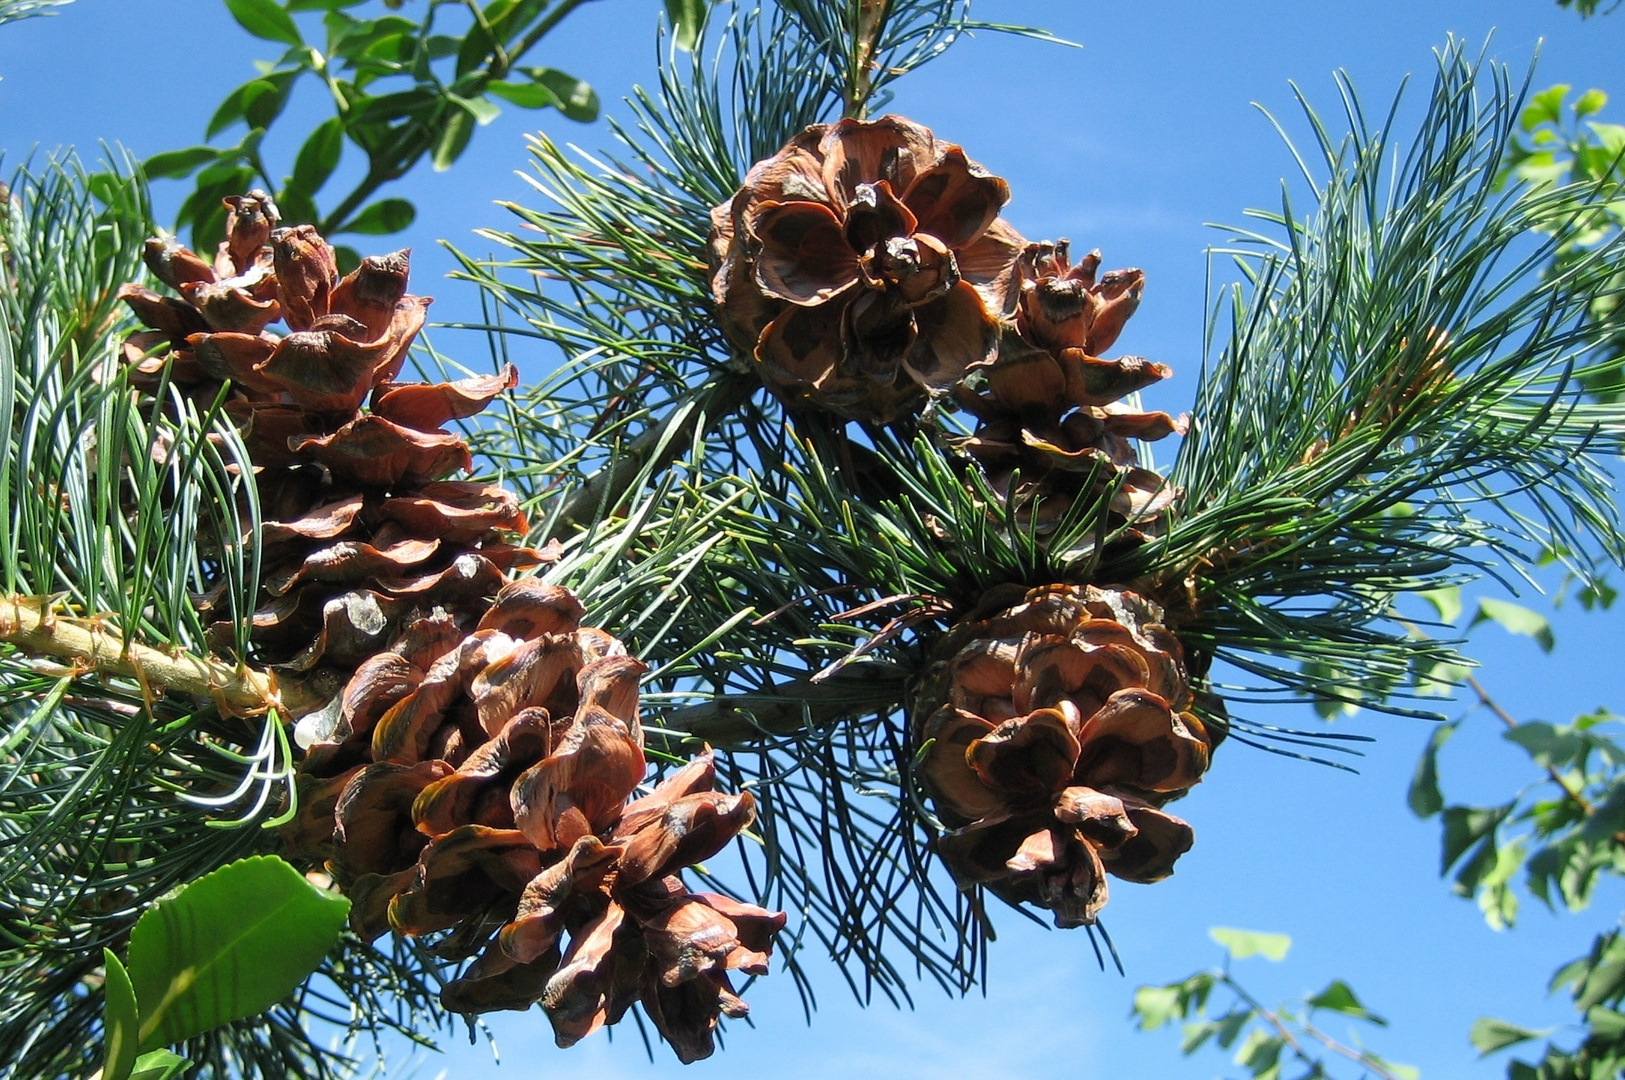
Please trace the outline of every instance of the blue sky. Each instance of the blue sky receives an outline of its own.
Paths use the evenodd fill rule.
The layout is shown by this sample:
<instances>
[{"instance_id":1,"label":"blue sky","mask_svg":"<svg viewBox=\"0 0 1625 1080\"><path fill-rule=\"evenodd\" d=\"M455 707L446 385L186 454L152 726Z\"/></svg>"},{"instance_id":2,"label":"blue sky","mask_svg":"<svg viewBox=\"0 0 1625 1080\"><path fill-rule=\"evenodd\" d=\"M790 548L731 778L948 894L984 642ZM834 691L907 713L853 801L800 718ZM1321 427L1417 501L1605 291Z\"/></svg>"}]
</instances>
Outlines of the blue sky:
<instances>
[{"instance_id":1,"label":"blue sky","mask_svg":"<svg viewBox=\"0 0 1625 1080\"><path fill-rule=\"evenodd\" d=\"M684 1073L696 1077L737 1070L778 1078L884 1074L896 1080L1027 1077L1054 1069L1074 1078L1205 1078L1239 1071L1214 1053L1182 1060L1171 1033L1137 1034L1126 1019L1134 986L1176 978L1218 959L1206 930L1220 924L1289 933L1296 944L1283 965L1250 960L1237 970L1269 1001L1344 978L1393 1025L1371 1041L1387 1057L1419 1066L1427 1079L1501 1077L1502 1061L1476 1062L1465 1033L1477 1015L1498 1015L1535 1027L1569 1021L1567 1002L1544 995L1548 975L1614 921L1622 896L1616 881L1581 915L1550 916L1531 902L1516 930L1496 934L1437 878L1438 825L1410 817L1403 794L1428 728L1420 721L1361 715L1338 724L1377 738L1356 777L1230 745L1182 808L1199 839L1172 879L1152 887L1115 885L1107 919L1128 974L1101 973L1083 936L1039 929L1014 916L1001 920L987 995L952 1001L922 984L913 1011L856 1007L833 971L809 955L821 1006L808 1026L789 978L776 974L750 989L756 1029L733 1026L726 1051ZM1620 96L1603 119L1625 117L1625 14L1585 21L1545 0L1491 2L1242 0L1087 5L1046 0L980 0L984 18L1045 26L1083 49L981 35L900 84L893 109L929 125L1012 183L1009 217L1026 236L1069 236L1078 248L1101 247L1107 266L1137 265L1148 272L1147 298L1117 347L1171 364L1177 375L1147 396L1153 407L1188 408L1200 355L1208 222L1238 222L1245 207L1278 205L1280 180L1295 168L1256 101L1303 133L1288 82L1294 80L1330 119L1338 109L1330 72L1346 67L1369 104L1384 107L1406 73L1428 79L1432 50L1452 32L1479 43L1521 72L1544 37L1536 85L1599 86ZM199 142L209 113L272 47L249 39L213 0L79 0L55 17L0 28L0 140L8 170L32 149L119 141L143 155ZM453 265L436 240L483 252L474 227L509 227L494 199L538 200L513 173L526 167L521 135L534 123L589 150L609 145L606 130L512 109L482 131L453 172L415 174L403 189L421 211L405 242L415 249L414 288L438 296L432 316L457 320L477 311L470 287L438 279ZM1570 604L1553 616L1559 647L1551 656L1491 625L1476 631L1469 651L1485 664L1482 679L1518 717L1563 720L1608 701L1625 708L1617 662L1621 615L1586 615ZM447 1058L426 1058L423 1075L530 1077L572 1067L594 1077L658 1077L681 1071L664 1048L650 1065L633 1031L556 1051L544 1018L537 1013L493 1017L504 1065L493 1069L489 1048L450 1042ZM535 58L592 81L612 114L626 114L618 99L653 73L655 0L599 0L576 14ZM1529 777L1488 716L1475 717L1446 751L1446 792L1458 800L1504 798ZM171 215L186 189L172 182L155 190L160 216ZM1268 718L1303 727L1318 722L1303 708ZM527 378L548 361L532 356ZM457 357L449 334L435 339Z\"/></svg>"}]
</instances>

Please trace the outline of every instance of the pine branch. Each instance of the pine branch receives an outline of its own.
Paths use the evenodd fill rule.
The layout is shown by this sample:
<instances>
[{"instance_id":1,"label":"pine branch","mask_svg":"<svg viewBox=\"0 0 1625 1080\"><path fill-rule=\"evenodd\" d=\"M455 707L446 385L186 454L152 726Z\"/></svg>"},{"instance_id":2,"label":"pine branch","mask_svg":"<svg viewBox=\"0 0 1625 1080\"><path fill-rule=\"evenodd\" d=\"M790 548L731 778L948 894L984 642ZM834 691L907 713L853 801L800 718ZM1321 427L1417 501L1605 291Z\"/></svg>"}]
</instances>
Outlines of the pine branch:
<instances>
[{"instance_id":1,"label":"pine branch","mask_svg":"<svg viewBox=\"0 0 1625 1080\"><path fill-rule=\"evenodd\" d=\"M901 703L905 681L894 673L865 668L847 672L819 684L804 679L778 684L765 692L718 696L698 705L676 709L663 715L660 727L720 747L743 747L761 739L823 728L849 716L887 712Z\"/></svg>"},{"instance_id":2,"label":"pine branch","mask_svg":"<svg viewBox=\"0 0 1625 1080\"><path fill-rule=\"evenodd\" d=\"M1352 698L1376 708L1419 667L1439 661L1440 645L1406 635L1386 617L1396 594L1488 574L1522 574L1548 551L1585 579L1625 553L1605 456L1625 438L1625 407L1587 403L1581 377L1599 331L1586 314L1595 297L1617 293L1618 240L1552 268L1557 233L1618 193L1608 183L1502 190L1502 166L1527 87L1453 40L1440 54L1426 113L1408 143L1390 109L1386 125L1373 131L1346 80L1340 84L1351 133L1339 141L1305 103L1315 152L1296 155L1315 205L1304 215L1287 189L1279 212L1253 214L1273 231L1234 230L1240 241L1213 254L1234 257L1245 279L1228 295L1229 336L1202 376L1192 432L1183 445L1171 479L1186 491L1185 511L1167 536L1101 568L1108 577L1156 580L1189 645L1224 656L1287 693Z\"/></svg>"},{"instance_id":3,"label":"pine branch","mask_svg":"<svg viewBox=\"0 0 1625 1080\"><path fill-rule=\"evenodd\" d=\"M37 654L69 661L76 671L132 679L141 685L144 695L167 691L213 701L231 715L254 715L274 708L284 715L295 715L321 703L311 697L301 682L290 680L280 682L274 673L177 650L168 651L133 642L95 618L78 618L52 611L49 598L14 596L0 599L0 640Z\"/></svg>"}]
</instances>

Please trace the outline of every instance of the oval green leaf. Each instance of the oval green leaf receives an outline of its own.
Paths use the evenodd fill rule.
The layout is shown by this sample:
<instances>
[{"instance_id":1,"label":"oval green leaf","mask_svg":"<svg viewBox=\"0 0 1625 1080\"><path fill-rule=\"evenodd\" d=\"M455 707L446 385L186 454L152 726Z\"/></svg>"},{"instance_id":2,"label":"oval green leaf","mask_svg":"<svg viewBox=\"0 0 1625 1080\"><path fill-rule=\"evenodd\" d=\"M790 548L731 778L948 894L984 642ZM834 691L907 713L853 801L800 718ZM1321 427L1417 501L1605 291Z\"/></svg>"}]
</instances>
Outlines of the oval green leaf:
<instances>
[{"instance_id":1,"label":"oval green leaf","mask_svg":"<svg viewBox=\"0 0 1625 1080\"><path fill-rule=\"evenodd\" d=\"M466 111L456 110L447 119L434 150L432 160L434 170L438 172L448 170L466 148L472 136L474 125L473 117Z\"/></svg>"},{"instance_id":2,"label":"oval green leaf","mask_svg":"<svg viewBox=\"0 0 1625 1080\"><path fill-rule=\"evenodd\" d=\"M600 105L598 96L589 84L557 69L541 67L524 68L525 74L554 93L560 103L557 107L568 118L579 122L590 123L597 119Z\"/></svg>"},{"instance_id":3,"label":"oval green leaf","mask_svg":"<svg viewBox=\"0 0 1625 1080\"><path fill-rule=\"evenodd\" d=\"M1525 1041L1541 1037L1550 1030L1531 1030L1496 1018L1482 1017L1473 1024L1469 1036L1472 1045L1484 1056Z\"/></svg>"},{"instance_id":4,"label":"oval green leaf","mask_svg":"<svg viewBox=\"0 0 1625 1080\"><path fill-rule=\"evenodd\" d=\"M400 198L390 198L377 201L365 207L352 218L333 232L338 233L356 233L366 235L384 235L400 231L410 226L415 218L415 208L410 201Z\"/></svg>"},{"instance_id":5,"label":"oval green leaf","mask_svg":"<svg viewBox=\"0 0 1625 1080\"><path fill-rule=\"evenodd\" d=\"M210 146L196 146L191 148L159 153L148 158L143 164L143 169L148 179L181 178L219 157L222 151Z\"/></svg>"},{"instance_id":6,"label":"oval green leaf","mask_svg":"<svg viewBox=\"0 0 1625 1080\"><path fill-rule=\"evenodd\" d=\"M1475 626L1483 621L1494 621L1510 633L1532 637L1544 652L1550 652L1554 645L1554 637L1548 619L1523 606L1491 597L1484 597L1479 599L1479 610L1471 625Z\"/></svg>"},{"instance_id":7,"label":"oval green leaf","mask_svg":"<svg viewBox=\"0 0 1625 1080\"><path fill-rule=\"evenodd\" d=\"M332 117L317 126L307 139L297 155L290 185L311 196L322 187L339 163L343 147L344 127L342 118Z\"/></svg>"},{"instance_id":8,"label":"oval green leaf","mask_svg":"<svg viewBox=\"0 0 1625 1080\"><path fill-rule=\"evenodd\" d=\"M273 0L225 0L226 5L234 18L243 28L256 37L266 40L276 41L295 46L303 45L302 39L291 15Z\"/></svg>"},{"instance_id":9,"label":"oval green leaf","mask_svg":"<svg viewBox=\"0 0 1625 1080\"><path fill-rule=\"evenodd\" d=\"M465 97L447 90L446 97L460 108L466 111L482 126L490 123L500 115L501 107L482 97Z\"/></svg>"},{"instance_id":10,"label":"oval green leaf","mask_svg":"<svg viewBox=\"0 0 1625 1080\"><path fill-rule=\"evenodd\" d=\"M696 43L709 6L709 0L666 0L666 11L676 42L680 48L686 51L692 51Z\"/></svg>"},{"instance_id":11,"label":"oval green leaf","mask_svg":"<svg viewBox=\"0 0 1625 1080\"><path fill-rule=\"evenodd\" d=\"M501 98L521 108L536 109L552 106L563 106L551 89L537 82L517 83L498 80L487 85L486 92Z\"/></svg>"},{"instance_id":12,"label":"oval green leaf","mask_svg":"<svg viewBox=\"0 0 1625 1080\"><path fill-rule=\"evenodd\" d=\"M139 1018L136 996L128 973L112 951L104 949L105 970L104 1001L104 1044L105 1055L101 1080L126 1080L130 1075L137 1059Z\"/></svg>"},{"instance_id":13,"label":"oval green leaf","mask_svg":"<svg viewBox=\"0 0 1625 1080\"><path fill-rule=\"evenodd\" d=\"M172 1044L232 1021L260 1013L288 995L313 971L338 940L347 920L349 901L314 888L294 867L276 856L258 856L237 861L196 880L143 915L130 934L129 967L141 1015L140 1046L147 1051Z\"/></svg>"},{"instance_id":14,"label":"oval green leaf","mask_svg":"<svg viewBox=\"0 0 1625 1080\"><path fill-rule=\"evenodd\" d=\"M1272 961L1280 961L1284 959L1291 945L1291 939L1288 935L1244 930L1234 928L1218 927L1210 930L1209 934L1212 939L1226 949L1232 959L1241 960L1256 955L1262 955Z\"/></svg>"},{"instance_id":15,"label":"oval green leaf","mask_svg":"<svg viewBox=\"0 0 1625 1080\"><path fill-rule=\"evenodd\" d=\"M172 1080L179 1075L190 1062L185 1058L165 1049L159 1049L142 1055L137 1059L129 1080Z\"/></svg>"}]
</instances>

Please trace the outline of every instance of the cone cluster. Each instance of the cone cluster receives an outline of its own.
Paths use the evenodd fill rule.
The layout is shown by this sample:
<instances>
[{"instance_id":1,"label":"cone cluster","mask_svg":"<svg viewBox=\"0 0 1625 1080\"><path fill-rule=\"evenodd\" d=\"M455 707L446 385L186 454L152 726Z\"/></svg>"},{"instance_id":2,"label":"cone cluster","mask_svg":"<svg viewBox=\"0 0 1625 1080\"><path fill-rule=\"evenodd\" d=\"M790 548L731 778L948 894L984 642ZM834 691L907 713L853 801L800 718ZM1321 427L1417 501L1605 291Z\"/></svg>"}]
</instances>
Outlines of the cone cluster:
<instances>
[{"instance_id":1,"label":"cone cluster","mask_svg":"<svg viewBox=\"0 0 1625 1080\"><path fill-rule=\"evenodd\" d=\"M1072 264L1067 241L1029 243L998 214L1009 199L1009 186L923 127L898 116L809 127L773 156L753 166L735 197L711 210L711 285L723 327L736 347L753 358L764 382L792 403L815 405L848 418L882 425L917 412L930 396L949 395L979 422L972 436L953 441L982 466L993 489L1051 531L1080 498L1108 495L1112 524L1134 541L1156 533L1179 492L1139 464L1134 443L1185 431L1185 419L1126 407L1120 399L1170 375L1168 367L1138 357L1102 358L1140 302L1145 278L1137 268L1100 273L1098 251Z\"/></svg>"},{"instance_id":2,"label":"cone cluster","mask_svg":"<svg viewBox=\"0 0 1625 1080\"><path fill-rule=\"evenodd\" d=\"M1193 840L1190 825L1162 808L1197 783L1208 766L1215 738L1191 710L1192 696L1178 639L1162 625L1160 608L1131 591L1054 584L1029 591L998 589L946 638L922 689L914 736L922 749L916 772L948 830L936 840L937 852L961 888L983 886L1012 903L1029 903L1051 910L1057 927L1091 925L1108 899L1107 874L1138 883L1166 878Z\"/></svg>"},{"instance_id":3,"label":"cone cluster","mask_svg":"<svg viewBox=\"0 0 1625 1080\"><path fill-rule=\"evenodd\" d=\"M443 935L434 947L449 961L475 960L441 995L448 1010L468 1013L541 1004L565 1046L641 1005L684 1062L710 1055L719 1016L747 1013L726 973L766 974L773 937L786 916L685 886L679 870L722 851L755 817L751 796L717 794L709 751L633 801L647 770L637 703L642 665L609 633L582 625L583 607L568 590L513 575L550 557L511 540L528 527L515 495L502 487L446 478L472 464L468 446L445 425L474 415L517 381L517 370L441 384L396 382L430 300L407 294L408 252L367 259L341 278L331 249L313 227L280 228L275 204L261 191L228 200L228 236L211 263L168 239L148 241L145 261L179 299L130 284L120 294L147 327L124 344L134 386L152 393L166 385L207 407L221 397L248 450L265 519L258 536L264 591L251 628L255 658L331 693L327 705L299 719L299 808L282 835L289 858L324 868L352 901L352 927L369 940L385 932Z\"/></svg>"}]
</instances>

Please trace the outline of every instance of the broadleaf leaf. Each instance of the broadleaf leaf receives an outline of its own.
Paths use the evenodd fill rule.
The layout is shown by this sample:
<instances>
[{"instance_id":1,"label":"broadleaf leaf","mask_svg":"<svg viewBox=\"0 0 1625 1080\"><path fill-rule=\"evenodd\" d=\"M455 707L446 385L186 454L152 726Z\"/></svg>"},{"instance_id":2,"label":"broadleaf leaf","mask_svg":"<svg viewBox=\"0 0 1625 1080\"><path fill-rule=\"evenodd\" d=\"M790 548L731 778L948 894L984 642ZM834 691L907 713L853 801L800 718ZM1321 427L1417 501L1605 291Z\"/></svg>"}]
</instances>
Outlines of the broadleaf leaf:
<instances>
[{"instance_id":1,"label":"broadleaf leaf","mask_svg":"<svg viewBox=\"0 0 1625 1080\"><path fill-rule=\"evenodd\" d=\"M130 932L129 967L142 1018L140 1044L146 1051L175 1043L229 1022L259 1013L283 998L308 977L339 938L348 918L349 900L314 888L295 868L276 856L256 856L234 862L198 879L147 911Z\"/></svg>"},{"instance_id":2,"label":"broadleaf leaf","mask_svg":"<svg viewBox=\"0 0 1625 1080\"><path fill-rule=\"evenodd\" d=\"M1238 960L1261 954L1269 960L1278 962L1284 959L1291 945L1291 939L1288 935L1253 931L1217 926L1209 931L1210 938L1227 950L1232 959Z\"/></svg>"},{"instance_id":3,"label":"broadleaf leaf","mask_svg":"<svg viewBox=\"0 0 1625 1080\"><path fill-rule=\"evenodd\" d=\"M102 1080L126 1080L130 1075L137 1059L139 1035L139 1013L135 992L128 973L112 951L104 948L105 975L103 1036L105 1053Z\"/></svg>"},{"instance_id":4,"label":"broadleaf leaf","mask_svg":"<svg viewBox=\"0 0 1625 1080\"><path fill-rule=\"evenodd\" d=\"M294 20L289 13L273 0L225 0L225 4L236 21L251 34L261 39L281 42L293 46L304 44Z\"/></svg>"}]
</instances>

